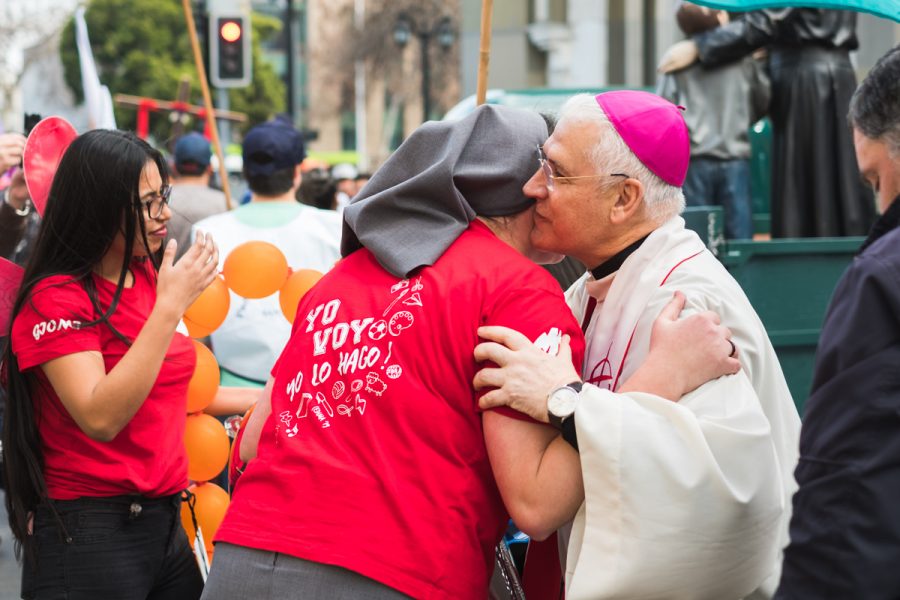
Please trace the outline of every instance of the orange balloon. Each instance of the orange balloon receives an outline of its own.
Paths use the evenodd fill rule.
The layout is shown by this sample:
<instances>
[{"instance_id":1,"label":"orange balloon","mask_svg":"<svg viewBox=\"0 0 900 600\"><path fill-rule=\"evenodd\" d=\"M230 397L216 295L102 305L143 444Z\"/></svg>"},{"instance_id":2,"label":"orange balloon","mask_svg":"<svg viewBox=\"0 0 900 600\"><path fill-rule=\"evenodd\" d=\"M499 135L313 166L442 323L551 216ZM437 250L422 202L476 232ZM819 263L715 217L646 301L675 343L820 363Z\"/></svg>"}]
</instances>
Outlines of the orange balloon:
<instances>
[{"instance_id":1,"label":"orange balloon","mask_svg":"<svg viewBox=\"0 0 900 600\"><path fill-rule=\"evenodd\" d=\"M197 482L204 482L213 478L220 473L227 464L230 442L227 434L223 426L215 417L202 413L187 415L187 420L184 441L188 457L188 478Z\"/></svg>"},{"instance_id":2,"label":"orange balloon","mask_svg":"<svg viewBox=\"0 0 900 600\"><path fill-rule=\"evenodd\" d=\"M227 257L223 266L223 273L227 286L240 296L253 299L266 297L276 292L281 288L288 276L289 271L286 259L281 251L272 244L260 241L251 241L237 246Z\"/></svg>"},{"instance_id":3,"label":"orange balloon","mask_svg":"<svg viewBox=\"0 0 900 600\"><path fill-rule=\"evenodd\" d=\"M287 280L281 288L279 295L279 302L284 315L290 323L294 322L299 302L309 289L310 289L324 276L321 272L310 269L302 269L292 272Z\"/></svg>"},{"instance_id":4,"label":"orange balloon","mask_svg":"<svg viewBox=\"0 0 900 600\"><path fill-rule=\"evenodd\" d=\"M230 294L224 280L220 277L215 277L213 281L200 295L185 312L183 317L187 325L189 320L197 332L207 332L202 335L194 335L190 327L191 337L204 337L217 328L225 321L230 305Z\"/></svg>"},{"instance_id":5,"label":"orange balloon","mask_svg":"<svg viewBox=\"0 0 900 600\"><path fill-rule=\"evenodd\" d=\"M218 390L220 375L219 367L213 354L204 344L192 339L196 354L196 364L194 372L189 382L187 393L187 413L193 413L201 411L211 403Z\"/></svg>"},{"instance_id":6,"label":"orange balloon","mask_svg":"<svg viewBox=\"0 0 900 600\"><path fill-rule=\"evenodd\" d=\"M196 496L194 511L198 525L202 532L205 547L210 557L213 551L213 539L226 513L230 500L227 492L215 484L211 483L201 483L192 485L187 489ZM190 508L187 502L183 502L181 506L181 520L192 547L196 536L196 533L191 516Z\"/></svg>"},{"instance_id":7,"label":"orange balloon","mask_svg":"<svg viewBox=\"0 0 900 600\"><path fill-rule=\"evenodd\" d=\"M183 321L188 331L189 337L196 339L209 336L213 331L197 324L186 317L183 317L182 321Z\"/></svg>"}]
</instances>

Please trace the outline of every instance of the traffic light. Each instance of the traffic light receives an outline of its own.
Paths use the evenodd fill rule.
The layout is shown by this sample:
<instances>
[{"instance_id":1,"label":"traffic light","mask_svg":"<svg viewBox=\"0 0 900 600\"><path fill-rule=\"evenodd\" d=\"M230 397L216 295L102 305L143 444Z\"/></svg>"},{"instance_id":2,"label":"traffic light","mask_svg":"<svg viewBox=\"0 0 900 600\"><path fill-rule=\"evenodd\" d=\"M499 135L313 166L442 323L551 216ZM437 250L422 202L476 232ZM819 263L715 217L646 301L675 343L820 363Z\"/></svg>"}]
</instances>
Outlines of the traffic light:
<instances>
[{"instance_id":1,"label":"traffic light","mask_svg":"<svg viewBox=\"0 0 900 600\"><path fill-rule=\"evenodd\" d=\"M243 87L248 86L252 78L251 43L249 20L248 15L234 14L225 14L211 13L210 18L210 59L211 81L216 88L228 88Z\"/></svg>"}]
</instances>

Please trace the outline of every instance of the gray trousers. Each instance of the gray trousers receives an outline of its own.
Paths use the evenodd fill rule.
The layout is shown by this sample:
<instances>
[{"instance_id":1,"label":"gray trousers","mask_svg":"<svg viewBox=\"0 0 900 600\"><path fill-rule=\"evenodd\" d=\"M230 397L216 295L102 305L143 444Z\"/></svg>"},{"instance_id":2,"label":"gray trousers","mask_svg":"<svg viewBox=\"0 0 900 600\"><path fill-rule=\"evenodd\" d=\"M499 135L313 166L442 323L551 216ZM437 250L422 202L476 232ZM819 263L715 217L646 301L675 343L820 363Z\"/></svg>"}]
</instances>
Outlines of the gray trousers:
<instances>
[{"instance_id":1,"label":"gray trousers","mask_svg":"<svg viewBox=\"0 0 900 600\"><path fill-rule=\"evenodd\" d=\"M309 561L283 554L224 543L216 543L213 565L200 600L281 600L285 599L372 600L401 600L409 597L376 581L344 568Z\"/></svg>"}]
</instances>

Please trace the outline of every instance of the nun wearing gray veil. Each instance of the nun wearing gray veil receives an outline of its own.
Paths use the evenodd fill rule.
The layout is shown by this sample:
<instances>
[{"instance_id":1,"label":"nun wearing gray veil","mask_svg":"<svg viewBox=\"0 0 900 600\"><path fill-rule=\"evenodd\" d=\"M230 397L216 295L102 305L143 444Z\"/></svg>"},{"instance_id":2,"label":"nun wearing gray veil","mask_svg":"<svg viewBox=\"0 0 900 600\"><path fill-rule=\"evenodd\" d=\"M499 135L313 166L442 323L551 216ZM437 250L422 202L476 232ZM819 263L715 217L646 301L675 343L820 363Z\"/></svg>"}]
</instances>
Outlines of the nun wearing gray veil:
<instances>
[{"instance_id":1,"label":"nun wearing gray veil","mask_svg":"<svg viewBox=\"0 0 900 600\"><path fill-rule=\"evenodd\" d=\"M584 344L581 332L554 278L527 258L552 258L534 253L529 242L534 207L521 188L538 168L536 148L549 135L543 118L533 112L483 105L461 121L425 123L403 143L344 211L343 259L301 299L291 338L275 366L265 394L245 430L241 454L250 459L217 536L215 559L204 598L350 597L485 598L494 565L494 550L510 518L527 523L531 514L558 514L560 525L576 511L581 498L561 498L550 484L534 495L535 481L522 477L521 443L548 445L561 442L555 429L503 408L487 420L479 409L472 381L479 366L473 358L478 326L490 324L516 328L546 350L555 352L563 335L570 335L574 366L581 365Z\"/></svg>"}]
</instances>

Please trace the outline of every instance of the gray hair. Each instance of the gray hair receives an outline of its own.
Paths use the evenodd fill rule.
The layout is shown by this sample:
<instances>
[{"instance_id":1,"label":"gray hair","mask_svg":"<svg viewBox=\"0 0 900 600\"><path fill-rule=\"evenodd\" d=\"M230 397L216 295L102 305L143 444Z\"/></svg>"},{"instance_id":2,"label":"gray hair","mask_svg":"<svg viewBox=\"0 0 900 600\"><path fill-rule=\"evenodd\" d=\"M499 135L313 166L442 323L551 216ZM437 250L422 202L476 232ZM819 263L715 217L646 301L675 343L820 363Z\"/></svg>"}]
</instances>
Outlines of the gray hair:
<instances>
[{"instance_id":1,"label":"gray hair","mask_svg":"<svg viewBox=\"0 0 900 600\"><path fill-rule=\"evenodd\" d=\"M600 128L599 140L591 147L587 157L595 167L598 173L624 173L641 182L644 187L644 202L650 219L660 224L681 213L685 205L685 199L681 188L668 184L646 167L624 142L592 94L577 94L569 99L561 108L559 120L598 124ZM605 188L614 185L614 181L606 181L602 184Z\"/></svg>"},{"instance_id":2,"label":"gray hair","mask_svg":"<svg viewBox=\"0 0 900 600\"><path fill-rule=\"evenodd\" d=\"M900 158L900 48L900 47L900 44L881 57L854 93L851 100L848 117L850 124L871 140L883 140L887 146L889 154L894 159Z\"/></svg>"}]
</instances>

